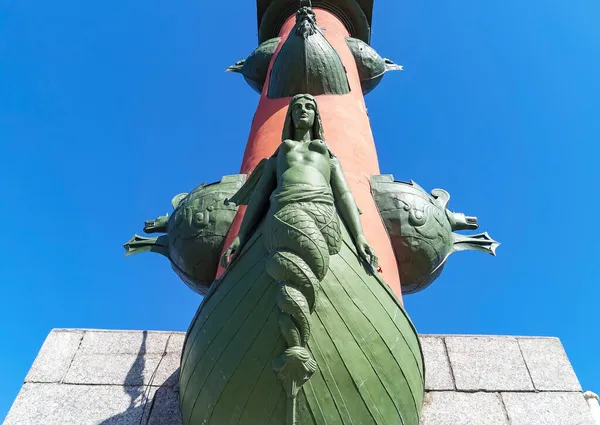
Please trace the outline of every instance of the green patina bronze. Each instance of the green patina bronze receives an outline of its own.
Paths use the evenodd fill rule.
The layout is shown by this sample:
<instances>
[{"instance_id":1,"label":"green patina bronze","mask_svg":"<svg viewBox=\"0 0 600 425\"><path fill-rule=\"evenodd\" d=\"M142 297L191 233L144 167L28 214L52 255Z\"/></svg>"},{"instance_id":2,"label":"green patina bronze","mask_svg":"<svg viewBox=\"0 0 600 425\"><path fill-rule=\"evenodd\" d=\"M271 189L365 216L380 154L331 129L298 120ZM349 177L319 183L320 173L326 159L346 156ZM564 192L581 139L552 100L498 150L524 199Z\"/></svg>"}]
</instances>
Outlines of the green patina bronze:
<instances>
[{"instance_id":1,"label":"green patina bronze","mask_svg":"<svg viewBox=\"0 0 600 425\"><path fill-rule=\"evenodd\" d=\"M361 83L361 87L364 95L369 93L380 83L385 73L389 71L402 70L402 66L394 64L391 60L381 57L373 48L363 41L355 38L349 37L346 41L354 57Z\"/></svg>"},{"instance_id":2,"label":"green patina bronze","mask_svg":"<svg viewBox=\"0 0 600 425\"><path fill-rule=\"evenodd\" d=\"M402 66L394 64L391 60L382 57L370 46L361 40L349 37L346 40L355 60L361 84L362 92L366 95L376 88L381 81L385 73L389 71L402 70ZM250 87L260 94L262 91L267 75L270 62L275 51L282 38L277 37L264 42L245 59L239 61L225 70L242 74Z\"/></svg>"},{"instance_id":3,"label":"green patina bronze","mask_svg":"<svg viewBox=\"0 0 600 425\"><path fill-rule=\"evenodd\" d=\"M435 189L429 194L414 182L407 183L395 181L392 175L371 176L372 193L391 240L399 269L403 294L415 293L427 287L440 275L449 256L454 252L466 250L478 250L494 255L499 243L490 238L487 232L473 235L463 235L452 232L456 230L478 229L477 218L454 212L447 209L450 196L445 190Z\"/></svg>"},{"instance_id":4,"label":"green patina bronze","mask_svg":"<svg viewBox=\"0 0 600 425\"><path fill-rule=\"evenodd\" d=\"M188 330L180 370L180 396L184 425L226 425L294 425L341 424L384 425L393 424L418 425L424 392L424 366L417 333L398 300L374 270L377 265L377 257L363 235L358 209L338 161L325 142L316 101L311 95L303 94L292 98L288 111L281 144L272 157L263 160L238 192L225 203L248 205L238 236L224 252L221 263L228 268L221 278L213 284Z\"/></svg>"},{"instance_id":5,"label":"green patina bronze","mask_svg":"<svg viewBox=\"0 0 600 425\"><path fill-rule=\"evenodd\" d=\"M171 261L172 268L191 289L200 294L205 294L216 275L220 255L224 246L225 239L237 210L235 205L225 205L224 200L236 193L245 181L245 175L224 176L221 182L207 185L203 184L191 192L178 195L171 200L174 211L171 216L166 215L145 223L145 233L166 233L166 235L153 238L146 238L136 235L124 245L127 256L142 252L155 252L163 255Z\"/></svg>"},{"instance_id":6,"label":"green patina bronze","mask_svg":"<svg viewBox=\"0 0 600 425\"><path fill-rule=\"evenodd\" d=\"M187 332L180 367L180 402L184 425L418 425L424 397L424 363L417 333L401 304L377 272L377 257L364 236L357 206L339 162L326 143L315 95L350 92L346 71L340 57L318 28L312 5L331 11L342 21L352 36L346 40L355 60L364 95L374 89L387 71L401 69L369 46L372 0L293 0L257 0L261 45L247 58L226 69L243 75L249 85L259 93L266 89L268 98L291 98L279 146L271 157L263 159L249 175L225 176L221 182L203 186L173 199L174 213L145 223L146 233L165 233L152 239L135 235L125 246L128 255L140 252L157 252L168 258L177 274L195 291L206 295ZM498 244L485 233L467 236L453 231L477 228L477 219L447 210L450 195L439 188L429 194L414 183L395 182L391 175L371 177L372 194L390 237L400 272L403 293L418 292L439 276L451 252L474 249L494 254ZM247 206L237 236L228 248L224 245L239 206ZM277 36L282 24L296 12L296 23L283 45ZM264 87L271 60L273 64L268 87ZM217 280L219 260L224 272Z\"/></svg>"},{"instance_id":7,"label":"green patina bronze","mask_svg":"<svg viewBox=\"0 0 600 425\"><path fill-rule=\"evenodd\" d=\"M312 6L326 10L334 14L341 20L351 36L369 43L371 36L371 25L373 4L373 0L312 0ZM259 42L263 42L278 35L285 21L297 11L299 2L298 0L257 0L258 24L258 28Z\"/></svg>"},{"instance_id":8,"label":"green patina bronze","mask_svg":"<svg viewBox=\"0 0 600 425\"><path fill-rule=\"evenodd\" d=\"M250 54L247 58L237 62L225 70L228 72L234 72L242 74L248 85L260 94L262 92L271 59L281 39L279 36L268 40L264 42Z\"/></svg>"},{"instance_id":9,"label":"green patina bronze","mask_svg":"<svg viewBox=\"0 0 600 425\"><path fill-rule=\"evenodd\" d=\"M311 7L302 5L296 14L296 25L292 29L274 61L270 76L267 97L272 98L290 97L302 93L310 93L314 95L331 94L340 95L350 93L347 75L340 56L327 40L316 23L316 17Z\"/></svg>"}]
</instances>

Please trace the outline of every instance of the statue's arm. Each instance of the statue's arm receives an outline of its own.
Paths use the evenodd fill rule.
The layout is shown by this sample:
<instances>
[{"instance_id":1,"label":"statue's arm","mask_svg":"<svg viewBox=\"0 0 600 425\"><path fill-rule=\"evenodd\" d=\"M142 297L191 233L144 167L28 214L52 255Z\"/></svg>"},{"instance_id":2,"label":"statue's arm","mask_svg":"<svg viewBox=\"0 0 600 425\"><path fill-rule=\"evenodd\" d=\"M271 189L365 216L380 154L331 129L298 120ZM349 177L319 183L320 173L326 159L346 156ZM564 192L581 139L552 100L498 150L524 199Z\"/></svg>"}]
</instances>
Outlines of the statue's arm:
<instances>
[{"instance_id":1,"label":"statue's arm","mask_svg":"<svg viewBox=\"0 0 600 425\"><path fill-rule=\"evenodd\" d=\"M362 225L360 219L360 212L344 175L339 160L333 156L331 171L331 186L333 194L340 216L347 226L354 241L359 254L364 260L371 264L374 269L377 268L378 260L373 249L369 245L364 237Z\"/></svg>"},{"instance_id":2,"label":"statue's arm","mask_svg":"<svg viewBox=\"0 0 600 425\"><path fill-rule=\"evenodd\" d=\"M276 187L277 183L276 174L276 157L272 157L267 160L259 180L254 188L247 204L247 208L239 232L240 246L244 245L250 237L252 233L262 219L269 205L269 199L270 195Z\"/></svg>"},{"instance_id":3,"label":"statue's arm","mask_svg":"<svg viewBox=\"0 0 600 425\"><path fill-rule=\"evenodd\" d=\"M257 175L251 175L250 180L246 182L250 187L243 188L229 201L241 205L248 205L237 236L221 257L221 266L227 268L231 262L240 252L245 243L249 240L253 232L260 222L266 212L269 205L269 198L277 183L276 170L276 157L272 157L267 160L263 160L266 164L257 166L253 173L260 173L260 177Z\"/></svg>"},{"instance_id":4,"label":"statue's arm","mask_svg":"<svg viewBox=\"0 0 600 425\"><path fill-rule=\"evenodd\" d=\"M332 161L331 174L331 186L334 198L336 201L339 213L341 217L347 225L352 236L355 240L364 234L360 220L359 210L342 170L341 165L338 159L334 157L330 160Z\"/></svg>"}]
</instances>

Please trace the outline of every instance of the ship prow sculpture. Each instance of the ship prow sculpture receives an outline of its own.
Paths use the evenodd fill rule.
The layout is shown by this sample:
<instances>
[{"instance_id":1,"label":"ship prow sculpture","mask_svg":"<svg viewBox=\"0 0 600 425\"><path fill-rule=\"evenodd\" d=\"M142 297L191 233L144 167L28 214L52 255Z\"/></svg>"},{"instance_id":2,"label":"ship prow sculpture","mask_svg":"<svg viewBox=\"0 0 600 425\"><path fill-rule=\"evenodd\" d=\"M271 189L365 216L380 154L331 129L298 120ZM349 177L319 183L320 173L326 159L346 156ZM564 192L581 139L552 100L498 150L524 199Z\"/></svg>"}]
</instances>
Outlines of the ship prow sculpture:
<instances>
[{"instance_id":1,"label":"ship prow sculpture","mask_svg":"<svg viewBox=\"0 0 600 425\"><path fill-rule=\"evenodd\" d=\"M477 218L454 212L447 209L450 198L449 193L441 189L433 189L430 194L413 181L409 183L395 181L392 175L371 176L371 186L374 199L391 241L399 269L403 294L410 294L423 290L439 277L448 258L452 253L467 250L475 250L494 255L499 244L489 236L487 232L470 235L455 233L460 230L476 230L479 226Z\"/></svg>"},{"instance_id":2,"label":"ship prow sculpture","mask_svg":"<svg viewBox=\"0 0 600 425\"><path fill-rule=\"evenodd\" d=\"M313 425L356 424L365 425L418 425L424 396L425 369L418 334L402 305L401 294L419 291L433 282L440 274L451 252L474 249L494 254L498 244L486 234L462 235L453 231L478 228L477 219L447 210L449 193L438 189L429 194L414 183L395 182L391 175L380 175L363 96L378 85L384 72L401 68L378 55L369 45L370 5L346 0L327 0L301 3L290 9L290 1L259 3L261 45L247 58L227 70L240 73L261 96L240 173L172 198L173 213L146 222L144 232L165 234L151 239L135 235L125 246L127 255L153 251L168 258L174 270L191 289L205 296L187 332L180 368L180 403L184 425ZM282 98L290 99L284 117L272 106ZM276 25L277 16L286 18Z\"/></svg>"}]
</instances>

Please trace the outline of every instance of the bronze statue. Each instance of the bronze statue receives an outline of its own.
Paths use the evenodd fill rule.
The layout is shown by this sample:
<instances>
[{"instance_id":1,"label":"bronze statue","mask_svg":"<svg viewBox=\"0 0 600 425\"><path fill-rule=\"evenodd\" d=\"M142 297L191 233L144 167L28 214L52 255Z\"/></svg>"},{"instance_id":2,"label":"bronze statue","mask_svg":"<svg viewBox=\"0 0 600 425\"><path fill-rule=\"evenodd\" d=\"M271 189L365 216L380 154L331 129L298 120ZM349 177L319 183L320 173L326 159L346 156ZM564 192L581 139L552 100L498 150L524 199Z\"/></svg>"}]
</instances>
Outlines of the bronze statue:
<instances>
[{"instance_id":1,"label":"bronze statue","mask_svg":"<svg viewBox=\"0 0 600 425\"><path fill-rule=\"evenodd\" d=\"M363 235L357 206L345 178L339 161L332 153L325 142L317 104L313 96L305 93L292 97L284 126L281 145L272 157L263 161L253 173L244 187L233 197L232 202L248 205L238 236L222 256L222 265L226 267L248 240L264 216L265 224L264 243L270 259L266 262L266 271L279 285L277 304L281 312L279 320L280 328L288 347L273 363L289 399L287 425L296 424L295 401L298 391L317 369L317 365L307 347L310 331L310 316L314 307L318 283L324 278L329 266L329 257L340 252L342 240L338 214L347 226L360 256L374 268L377 264L377 257Z\"/></svg>"},{"instance_id":2,"label":"bronze statue","mask_svg":"<svg viewBox=\"0 0 600 425\"><path fill-rule=\"evenodd\" d=\"M377 263L377 258L363 235L357 206L345 178L339 161L328 148L325 141L320 117L315 99L309 94L301 94L293 97L287 114L282 136L282 144L271 158L261 161L244 187L230 201L240 204L241 198L249 196L248 191L250 187L254 195L250 201L238 236L223 256L222 264L225 268L231 257L240 249L260 220L270 198L273 202L267 216L274 216L286 207L302 200L302 208L308 214L314 214L314 208L324 208L322 213L331 219L332 228L339 228L335 214L334 201L338 203L339 213L348 226L361 256L375 267ZM330 250L335 251L336 242L331 244Z\"/></svg>"},{"instance_id":3,"label":"bronze statue","mask_svg":"<svg viewBox=\"0 0 600 425\"><path fill-rule=\"evenodd\" d=\"M402 69L369 47L372 1L335 1L326 9L312 9L310 0L258 1L260 46L246 59L227 69L242 74L251 86L262 94L246 152L271 146L274 113L281 105L272 100L291 97L282 133L282 142L273 155L260 161L249 176L239 174L236 181L198 188L187 196L174 198L174 216L160 218L147 224L145 231L168 233L152 240L135 236L126 246L128 253L154 251L167 256L182 279L205 296L187 332L180 364L179 397L184 425L315 425L319 424L418 425L424 399L425 376L423 354L415 328L394 291L400 292L399 281L387 285L377 270L378 259L363 233L359 209L338 160L327 145L315 96L328 95L326 118L349 120L335 125L350 145L365 147L372 139L362 95L371 91L387 71ZM459 236L452 231L476 226L475 219L447 211L448 196L441 190L430 195L413 185L402 185L385 176L372 176L372 193L381 217L371 208L362 220L383 220L393 244L380 247L382 257L395 253L406 292L420 290L438 276L450 252L475 248L493 253L497 244L486 235ZM346 158L344 164L363 171L362 177L378 172L376 151L361 150L361 159ZM281 33L282 26L296 10L296 22L287 35ZM254 157L252 153L241 167L246 174ZM247 206L237 231L239 205ZM328 24L326 29L317 26L317 16ZM225 241L237 236L223 252ZM217 278L219 260L224 269ZM362 155L370 159L366 167Z\"/></svg>"},{"instance_id":4,"label":"bronze statue","mask_svg":"<svg viewBox=\"0 0 600 425\"><path fill-rule=\"evenodd\" d=\"M359 211L338 160L327 146L316 100L310 94L300 94L291 99L282 133L282 142L271 157L263 159L255 168L241 188L222 203L247 206L237 237L223 253L220 263L227 268L211 285L187 332L180 368L180 399L184 424L190 425L261 424L314 425L321 423L356 423L378 425L393 423L417 425L424 395L424 363L416 331L398 299L376 271L377 257L363 234Z\"/></svg>"}]
</instances>

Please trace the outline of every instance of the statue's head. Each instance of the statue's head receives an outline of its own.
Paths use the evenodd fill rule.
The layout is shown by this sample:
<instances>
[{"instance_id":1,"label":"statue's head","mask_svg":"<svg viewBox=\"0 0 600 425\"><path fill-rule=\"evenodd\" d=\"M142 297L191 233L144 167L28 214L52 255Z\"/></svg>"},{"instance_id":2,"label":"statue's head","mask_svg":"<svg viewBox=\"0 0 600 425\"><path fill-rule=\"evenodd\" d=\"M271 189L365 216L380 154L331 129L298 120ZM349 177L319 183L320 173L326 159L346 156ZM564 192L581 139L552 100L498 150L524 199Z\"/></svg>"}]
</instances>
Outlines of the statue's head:
<instances>
[{"instance_id":1,"label":"statue's head","mask_svg":"<svg viewBox=\"0 0 600 425\"><path fill-rule=\"evenodd\" d=\"M302 1L301 6L298 10L296 14L296 24L295 33L297 36L301 36L306 39L310 36L315 34L316 30L316 16L311 7L310 1L306 2Z\"/></svg>"},{"instance_id":2,"label":"statue's head","mask_svg":"<svg viewBox=\"0 0 600 425\"><path fill-rule=\"evenodd\" d=\"M312 139L324 139L322 125L317 103L314 97L309 94L298 94L291 99L288 109L282 135L282 140L291 139L296 141L296 130L311 130Z\"/></svg>"}]
</instances>

